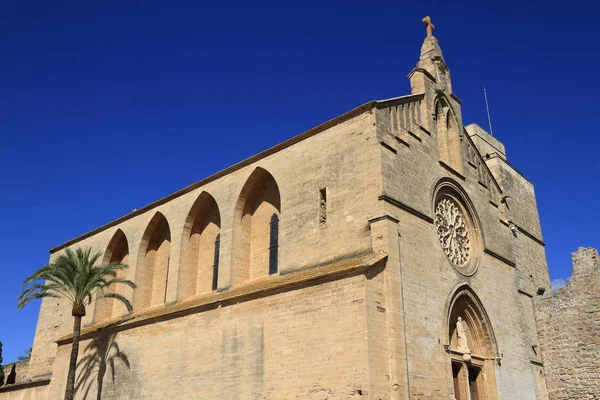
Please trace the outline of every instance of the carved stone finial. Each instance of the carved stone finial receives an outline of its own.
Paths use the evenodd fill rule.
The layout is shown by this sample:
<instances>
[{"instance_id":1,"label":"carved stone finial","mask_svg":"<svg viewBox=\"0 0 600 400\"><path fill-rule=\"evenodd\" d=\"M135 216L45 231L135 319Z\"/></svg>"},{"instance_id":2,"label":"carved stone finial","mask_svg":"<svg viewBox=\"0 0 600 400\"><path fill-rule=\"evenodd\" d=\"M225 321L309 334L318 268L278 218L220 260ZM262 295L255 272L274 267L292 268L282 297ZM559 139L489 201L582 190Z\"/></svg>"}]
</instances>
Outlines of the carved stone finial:
<instances>
[{"instance_id":1,"label":"carved stone finial","mask_svg":"<svg viewBox=\"0 0 600 400\"><path fill-rule=\"evenodd\" d=\"M427 16L423 18L422 21L426 26L427 37L429 37L433 36L433 29L436 27L432 24L430 16Z\"/></svg>"}]
</instances>

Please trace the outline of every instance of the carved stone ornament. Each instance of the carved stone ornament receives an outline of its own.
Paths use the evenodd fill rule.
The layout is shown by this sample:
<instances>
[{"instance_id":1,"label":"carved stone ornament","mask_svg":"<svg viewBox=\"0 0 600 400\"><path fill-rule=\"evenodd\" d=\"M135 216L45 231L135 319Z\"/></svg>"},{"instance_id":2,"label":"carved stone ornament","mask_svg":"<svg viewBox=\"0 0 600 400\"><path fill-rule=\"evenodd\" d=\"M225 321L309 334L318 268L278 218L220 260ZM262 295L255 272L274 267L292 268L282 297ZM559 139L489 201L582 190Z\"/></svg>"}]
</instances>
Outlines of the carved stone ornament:
<instances>
[{"instance_id":1,"label":"carved stone ornament","mask_svg":"<svg viewBox=\"0 0 600 400\"><path fill-rule=\"evenodd\" d=\"M435 209L435 223L439 239L444 252L450 261L458 267L462 267L468 264L471 254L471 250L468 227L462 210L455 200L446 196L442 196L438 202Z\"/></svg>"}]
</instances>

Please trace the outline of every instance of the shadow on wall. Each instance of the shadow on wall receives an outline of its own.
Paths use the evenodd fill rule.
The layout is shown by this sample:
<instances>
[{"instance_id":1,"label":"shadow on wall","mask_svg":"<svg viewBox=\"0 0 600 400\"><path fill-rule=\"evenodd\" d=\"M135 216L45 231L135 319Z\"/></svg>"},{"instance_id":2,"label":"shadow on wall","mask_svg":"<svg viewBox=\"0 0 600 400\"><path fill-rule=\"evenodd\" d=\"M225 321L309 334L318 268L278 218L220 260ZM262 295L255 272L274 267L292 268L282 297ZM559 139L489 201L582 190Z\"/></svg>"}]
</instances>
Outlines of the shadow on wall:
<instances>
[{"instance_id":1,"label":"shadow on wall","mask_svg":"<svg viewBox=\"0 0 600 400\"><path fill-rule=\"evenodd\" d=\"M12 365L11 371L8 375L6 379L6 385L13 384L17 383L16 382L16 363Z\"/></svg>"},{"instance_id":2,"label":"shadow on wall","mask_svg":"<svg viewBox=\"0 0 600 400\"><path fill-rule=\"evenodd\" d=\"M86 347L84 351L84 355L77 364L78 371L76 385L76 393L83 391L83 398L87 400L90 391L96 382L97 393L96 398L98 400L102 399L103 383L107 371L109 368L113 384L115 380L115 369L117 363L121 363L130 371L130 363L126 354L122 352L118 344L115 339L118 334L114 333L109 334L102 334L91 341Z\"/></svg>"}]
</instances>

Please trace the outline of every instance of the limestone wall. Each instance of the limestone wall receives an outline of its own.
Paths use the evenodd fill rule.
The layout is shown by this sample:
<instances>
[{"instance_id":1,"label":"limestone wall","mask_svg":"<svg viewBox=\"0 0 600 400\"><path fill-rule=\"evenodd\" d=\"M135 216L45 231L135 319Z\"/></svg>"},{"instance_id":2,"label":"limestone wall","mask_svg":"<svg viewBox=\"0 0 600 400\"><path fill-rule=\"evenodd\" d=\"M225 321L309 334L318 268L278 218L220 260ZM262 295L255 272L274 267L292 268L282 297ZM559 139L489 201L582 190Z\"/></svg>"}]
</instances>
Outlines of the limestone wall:
<instances>
[{"instance_id":1,"label":"limestone wall","mask_svg":"<svg viewBox=\"0 0 600 400\"><path fill-rule=\"evenodd\" d=\"M78 391L79 398L102 394L102 398L341 399L361 398L427 400L471 397L463 389L470 385L489 399L544 399L546 395L541 360L535 350L538 340L532 301L538 288L550 288L533 186L503 159L483 159L484 143L475 143L463 129L460 101L452 92L449 75L435 37L426 38L419 66L410 74L412 95L365 105L302 135L66 244L106 250L117 234L127 238L128 278L145 286L136 293L149 293L132 314L102 321L91 307L85 317ZM31 362L32 375L54 371L48 398L60 398L66 379L72 321L68 306L48 298L42 302ZM455 235L468 235L467 250L442 246L438 205L442 189L448 198L455 196L457 213L447 217L446 229ZM318 276L346 259L384 253L386 261L360 273L348 272ZM211 243L218 232L220 244L217 290L208 290L209 271L196 271L190 261L210 267L212 252L200 256L196 247ZM451 346L459 314L470 324L467 332L474 350L472 361ZM274 215L279 218L278 272L268 276L272 229L266 224ZM203 227L210 225L209 238L190 216L207 193L213 199ZM479 362L479 382L470 382L467 370ZM450 260L459 250L468 252L464 266ZM454 377L453 365L457 360L464 364L461 377ZM160 224L161 236L147 233ZM169 278L157 280L154 269ZM308 273L311 282L296 280ZM190 241L190 230L201 235ZM63 250L63 245L52 252L54 257ZM523 232L510 228L512 220ZM496 139L493 148L504 148Z\"/></svg>"},{"instance_id":2,"label":"limestone wall","mask_svg":"<svg viewBox=\"0 0 600 400\"><path fill-rule=\"evenodd\" d=\"M143 266L142 262L145 255L141 249L144 232L158 211L163 214L168 223L170 232L170 264L166 292L166 305L178 302L178 290L186 286L179 283L191 278L182 273L182 257L189 242L184 233L190 210L203 192L210 194L215 200L220 211L221 231L218 290L226 290L236 284L232 275L239 266L232 250L236 236L240 234L240 223L237 212L239 195L258 166L271 174L277 184L281 199L279 238L279 273L284 274L370 251L371 243L368 221L374 211L381 185L380 167L378 162L379 152L375 131L374 113L359 108L351 115L305 136L311 140L293 139L228 170L169 197L82 237L68 243L71 247L88 246L104 251L117 231L122 230L128 240L129 252L127 278L135 281ZM71 332L73 324L69 307L55 299L44 299L41 306L33 348L31 363L32 374L39 375L51 372L56 350L55 340ZM320 224L320 191L325 187L327 191L327 224ZM92 324L94 311L91 306L83 322L84 327ZM125 295L131 298L133 293L125 291ZM53 253L53 257L60 253L59 249Z\"/></svg>"},{"instance_id":3,"label":"limestone wall","mask_svg":"<svg viewBox=\"0 0 600 400\"><path fill-rule=\"evenodd\" d=\"M580 248L572 254L573 266L572 276L568 280L567 286L541 297L535 299L535 314L539 333L540 345L550 400L563 399L575 400L600 398L600 258L596 249L590 248Z\"/></svg>"},{"instance_id":4,"label":"limestone wall","mask_svg":"<svg viewBox=\"0 0 600 400\"><path fill-rule=\"evenodd\" d=\"M365 274L354 275L309 283L285 290L272 292L224 303L220 306L145 323L141 322L115 330L102 331L81 343L80 365L78 371L78 398L129 399L171 398L184 399L338 399L367 398L370 386L369 367L369 336L367 327L376 324L372 318L383 318L375 307L382 304L367 300L367 287L370 283ZM55 368L49 398L60 398L65 386L70 344L61 344L55 364L66 366ZM387 366L387 359L384 355L380 361ZM102 383L100 397L98 384Z\"/></svg>"},{"instance_id":5,"label":"limestone wall","mask_svg":"<svg viewBox=\"0 0 600 400\"><path fill-rule=\"evenodd\" d=\"M413 95L380 102L376 114L382 164L383 185L378 212L398 221L389 234L398 236L398 261L390 259L389 268L400 270L401 301L394 305L402 310L405 331L408 384L408 397L418 399L464 398L454 394L448 332L448 302L457 288L468 288L474 294L489 317L489 330L493 332L493 345L489 351L497 361L484 363L486 399L504 398L545 399L545 386L540 357L531 347L538 342L532 300L538 288L549 290L549 281L533 185L506 163L494 173L492 166L480 151L489 149L471 139L462 129L460 99L439 88L439 82L417 69L412 72ZM469 243L473 256L478 258L478 268L465 274L453 267L442 250L436 229L435 194L438 186L449 182L456 187L477 223L467 228L471 232ZM516 232L508 226L512 220L528 232ZM503 145L495 139L489 139L499 148L505 153Z\"/></svg>"},{"instance_id":6,"label":"limestone wall","mask_svg":"<svg viewBox=\"0 0 600 400\"><path fill-rule=\"evenodd\" d=\"M28 400L47 399L48 387L50 380L49 376L33 378L29 376L29 359L4 365L5 379L10 375L14 367L15 381L13 384L6 384L0 388L0 400Z\"/></svg>"},{"instance_id":7,"label":"limestone wall","mask_svg":"<svg viewBox=\"0 0 600 400\"><path fill-rule=\"evenodd\" d=\"M10 379L14 379L14 384L21 383L29 377L28 371L29 367L29 359L24 360L11 363L5 364L1 367L4 369L5 383L8 382L11 373L15 375Z\"/></svg>"},{"instance_id":8,"label":"limestone wall","mask_svg":"<svg viewBox=\"0 0 600 400\"><path fill-rule=\"evenodd\" d=\"M26 385L15 385L11 387L0 388L0 400L34 400L47 399L49 386L48 385L49 381L47 381L42 384Z\"/></svg>"}]
</instances>

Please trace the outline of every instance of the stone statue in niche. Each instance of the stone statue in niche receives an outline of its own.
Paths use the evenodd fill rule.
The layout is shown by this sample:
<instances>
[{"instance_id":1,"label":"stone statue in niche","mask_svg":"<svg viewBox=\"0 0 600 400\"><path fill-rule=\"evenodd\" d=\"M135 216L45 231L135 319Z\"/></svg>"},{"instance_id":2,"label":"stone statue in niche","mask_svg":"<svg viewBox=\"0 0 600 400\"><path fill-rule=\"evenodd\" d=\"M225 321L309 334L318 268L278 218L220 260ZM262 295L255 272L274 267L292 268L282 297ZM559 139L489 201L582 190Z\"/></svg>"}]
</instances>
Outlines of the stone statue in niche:
<instances>
[{"instance_id":1,"label":"stone statue in niche","mask_svg":"<svg viewBox=\"0 0 600 400\"><path fill-rule=\"evenodd\" d=\"M458 317L456 325L457 339L457 351L463 353L463 359L466 361L470 361L471 357L470 358L471 351L468 345L467 334L466 336L467 329L461 317Z\"/></svg>"}]
</instances>

